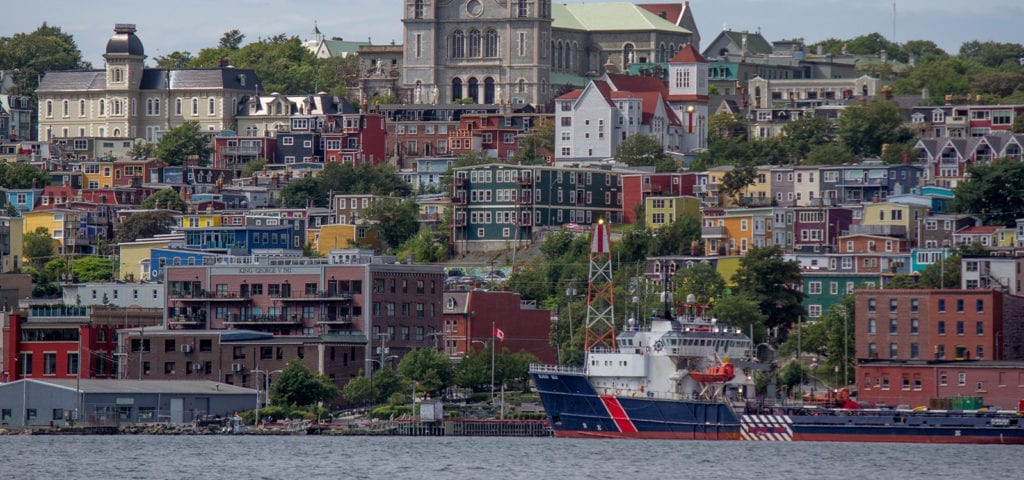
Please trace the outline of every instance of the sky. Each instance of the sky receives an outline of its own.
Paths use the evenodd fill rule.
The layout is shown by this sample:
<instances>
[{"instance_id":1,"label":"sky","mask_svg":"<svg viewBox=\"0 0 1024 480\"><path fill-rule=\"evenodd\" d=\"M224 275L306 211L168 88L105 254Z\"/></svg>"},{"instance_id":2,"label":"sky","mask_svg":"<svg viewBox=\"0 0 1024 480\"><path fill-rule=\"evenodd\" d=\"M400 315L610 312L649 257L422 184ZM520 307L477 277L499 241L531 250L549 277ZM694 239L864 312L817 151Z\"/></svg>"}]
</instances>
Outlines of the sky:
<instances>
[{"instance_id":1,"label":"sky","mask_svg":"<svg viewBox=\"0 0 1024 480\"><path fill-rule=\"evenodd\" d=\"M103 51L116 23L135 23L151 66L153 58L177 51L189 51L194 55L203 48L216 46L223 33L236 28L246 36L244 43L280 34L308 39L315 23L325 35L350 40L372 40L373 44L402 43L402 0L235 0L224 2L204 0L144 1L134 0L37 0L12 2L4 8L5 21L0 24L0 37L30 32L44 22L60 28L73 36L85 59L101 68ZM844 39L875 32L902 43L908 40L931 40L949 53L956 53L963 42L974 40L1023 43L1024 35L1019 34L1018 23L1024 16L1024 3L1020 0L751 0L691 0L690 4L705 44L711 41L724 26L732 30L760 31L769 41L802 37L808 44L829 38ZM564 3L594 3L598 0L560 0ZM655 4L660 0L638 0Z\"/></svg>"}]
</instances>

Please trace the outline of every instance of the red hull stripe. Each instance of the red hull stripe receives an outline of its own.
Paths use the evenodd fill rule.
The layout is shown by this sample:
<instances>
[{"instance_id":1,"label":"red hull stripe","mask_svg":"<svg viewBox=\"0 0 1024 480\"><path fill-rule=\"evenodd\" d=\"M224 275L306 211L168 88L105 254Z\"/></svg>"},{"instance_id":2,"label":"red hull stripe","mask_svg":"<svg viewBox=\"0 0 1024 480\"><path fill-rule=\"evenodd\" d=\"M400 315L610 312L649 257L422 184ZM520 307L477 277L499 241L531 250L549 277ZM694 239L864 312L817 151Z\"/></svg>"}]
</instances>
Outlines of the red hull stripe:
<instances>
[{"instance_id":1,"label":"red hull stripe","mask_svg":"<svg viewBox=\"0 0 1024 480\"><path fill-rule=\"evenodd\" d=\"M620 432L628 434L634 434L638 433L637 429L628 416L615 396L604 395L599 396L611 417L617 426Z\"/></svg>"}]
</instances>

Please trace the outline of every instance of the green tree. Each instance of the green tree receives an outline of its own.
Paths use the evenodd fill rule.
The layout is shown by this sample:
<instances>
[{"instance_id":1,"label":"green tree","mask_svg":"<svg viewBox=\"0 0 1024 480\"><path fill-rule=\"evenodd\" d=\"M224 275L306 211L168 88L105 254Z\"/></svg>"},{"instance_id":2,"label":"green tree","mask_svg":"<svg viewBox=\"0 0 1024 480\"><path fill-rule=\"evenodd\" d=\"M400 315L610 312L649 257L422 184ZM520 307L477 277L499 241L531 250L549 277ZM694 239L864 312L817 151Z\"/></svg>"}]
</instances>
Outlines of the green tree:
<instances>
[{"instance_id":1,"label":"green tree","mask_svg":"<svg viewBox=\"0 0 1024 480\"><path fill-rule=\"evenodd\" d=\"M998 161L988 165L978 164L968 167L969 180L958 184L954 191L954 199L951 205L953 211L978 216L987 225L1014 226L1016 219L1024 209L1024 189L1020 188L1024 181L1024 163L1018 162Z\"/></svg>"},{"instance_id":2,"label":"green tree","mask_svg":"<svg viewBox=\"0 0 1024 480\"><path fill-rule=\"evenodd\" d=\"M210 139L201 133L199 123L194 121L188 121L180 126L173 128L163 135L157 145L155 152L156 156L167 164L174 166L182 165L191 158L196 158L202 163L206 162L212 151Z\"/></svg>"},{"instance_id":3,"label":"green tree","mask_svg":"<svg viewBox=\"0 0 1024 480\"><path fill-rule=\"evenodd\" d=\"M1011 128L1012 133L1024 133L1024 114L1017 114L1014 119Z\"/></svg>"},{"instance_id":4,"label":"green tree","mask_svg":"<svg viewBox=\"0 0 1024 480\"><path fill-rule=\"evenodd\" d=\"M219 42L218 48L229 50L238 50L246 36L236 29L233 29L224 33Z\"/></svg>"},{"instance_id":5,"label":"green tree","mask_svg":"<svg viewBox=\"0 0 1024 480\"><path fill-rule=\"evenodd\" d=\"M888 289L908 289L917 288L917 282L913 276L905 274L897 274L892 277L885 286Z\"/></svg>"},{"instance_id":6,"label":"green tree","mask_svg":"<svg viewBox=\"0 0 1024 480\"><path fill-rule=\"evenodd\" d=\"M636 133L628 137L620 143L615 153L615 160L631 166L653 166L658 172L673 171L677 169L676 162L667 156L662 145L652 136L640 133Z\"/></svg>"},{"instance_id":7,"label":"green tree","mask_svg":"<svg viewBox=\"0 0 1024 480\"><path fill-rule=\"evenodd\" d=\"M108 282L113 280L115 265L114 261L108 258L94 256L76 257L72 263L72 271L73 277L76 282Z\"/></svg>"},{"instance_id":8,"label":"green tree","mask_svg":"<svg viewBox=\"0 0 1024 480\"><path fill-rule=\"evenodd\" d=\"M908 61L910 56L914 58L916 62L926 62L935 59L949 57L948 53L941 49L933 41L927 40L912 40L904 43L904 49L908 55Z\"/></svg>"},{"instance_id":9,"label":"green tree","mask_svg":"<svg viewBox=\"0 0 1024 480\"><path fill-rule=\"evenodd\" d=\"M372 228L378 232L378 237L387 245L393 248L398 246L414 236L419 230L420 226L417 218L418 208L414 199L403 200L389 197L377 201L369 208L365 212L368 218L376 222Z\"/></svg>"},{"instance_id":10,"label":"green tree","mask_svg":"<svg viewBox=\"0 0 1024 480\"><path fill-rule=\"evenodd\" d=\"M299 406L309 406L321 402L331 402L339 396L339 391L330 379L321 374L314 374L302 364L302 360L294 357L286 366L271 386L271 399L273 405L284 406L294 405Z\"/></svg>"},{"instance_id":11,"label":"green tree","mask_svg":"<svg viewBox=\"0 0 1024 480\"><path fill-rule=\"evenodd\" d=\"M752 164L741 164L728 171L723 175L721 185L721 191L726 195L741 203L742 191L754 183L757 177L756 167Z\"/></svg>"},{"instance_id":12,"label":"green tree","mask_svg":"<svg viewBox=\"0 0 1024 480\"><path fill-rule=\"evenodd\" d=\"M676 286L675 299L686 299L688 295L692 294L696 297L696 301L702 304L709 304L714 299L719 299L725 291L725 281L714 267L707 263L700 262L686 268L678 269L673 281Z\"/></svg>"},{"instance_id":13,"label":"green tree","mask_svg":"<svg viewBox=\"0 0 1024 480\"><path fill-rule=\"evenodd\" d=\"M241 178L249 178L258 172L264 169L268 163L267 159L263 158L259 158L254 160L250 161L244 165L241 174Z\"/></svg>"},{"instance_id":14,"label":"green tree","mask_svg":"<svg viewBox=\"0 0 1024 480\"><path fill-rule=\"evenodd\" d=\"M418 382L417 390L433 393L439 392L451 384L453 376L453 370L450 359L441 352L432 348L422 348L412 350L403 357L398 367L398 373L406 379Z\"/></svg>"},{"instance_id":15,"label":"green tree","mask_svg":"<svg viewBox=\"0 0 1024 480\"><path fill-rule=\"evenodd\" d=\"M385 366L374 372L372 379L373 402L378 403L383 403L396 393L405 391L406 387L406 383L398 374L395 370Z\"/></svg>"},{"instance_id":16,"label":"green tree","mask_svg":"<svg viewBox=\"0 0 1024 480\"><path fill-rule=\"evenodd\" d=\"M412 254L414 259L417 263L440 263L448 260L450 252L449 248L450 238L449 230L442 228L436 231L432 231L428 229L422 229L414 236L405 242L400 248L403 252Z\"/></svg>"},{"instance_id":17,"label":"green tree","mask_svg":"<svg viewBox=\"0 0 1024 480\"><path fill-rule=\"evenodd\" d=\"M28 163L22 163L6 163L0 164L0 186L10 189L18 189L43 188L49 183L50 179L49 175L45 172Z\"/></svg>"},{"instance_id":18,"label":"green tree","mask_svg":"<svg viewBox=\"0 0 1024 480\"><path fill-rule=\"evenodd\" d=\"M737 286L737 291L747 295L758 302L761 311L767 315L765 326L769 328L779 328L779 339L784 339L793 321L806 313L802 305L803 295L799 289L792 287L801 285L801 273L799 264L795 261L783 259L781 248L775 245L767 247L752 247L740 260L740 265L732 280Z\"/></svg>"},{"instance_id":19,"label":"green tree","mask_svg":"<svg viewBox=\"0 0 1024 480\"><path fill-rule=\"evenodd\" d=\"M527 352L522 352L511 353L508 348L503 348L501 353L495 357L495 380L497 385L519 385L524 386L528 385L529 373L529 364L539 362L536 356Z\"/></svg>"},{"instance_id":20,"label":"green tree","mask_svg":"<svg viewBox=\"0 0 1024 480\"><path fill-rule=\"evenodd\" d=\"M754 331L754 338L757 343L764 338L765 326L768 317L762 312L758 301L744 293L717 298L713 304L711 314L721 322L746 331L752 327Z\"/></svg>"},{"instance_id":21,"label":"green tree","mask_svg":"<svg viewBox=\"0 0 1024 480\"><path fill-rule=\"evenodd\" d=\"M973 61L985 66L994 68L1003 66L1008 64L1019 68L1018 62L1020 58L1024 57L1024 45L1017 43L1005 43L990 41L978 41L976 40L963 43L960 48L958 56L963 59Z\"/></svg>"},{"instance_id":22,"label":"green tree","mask_svg":"<svg viewBox=\"0 0 1024 480\"><path fill-rule=\"evenodd\" d=\"M1024 73L994 71L990 72L980 73L970 78L970 92L973 94L979 94L992 96L997 100L1010 96L1024 88Z\"/></svg>"},{"instance_id":23,"label":"green tree","mask_svg":"<svg viewBox=\"0 0 1024 480\"><path fill-rule=\"evenodd\" d=\"M828 119L811 115L806 115L790 121L784 127L784 135L781 141L792 157L798 160L804 160L813 147L826 144L831 141L830 134L831 124Z\"/></svg>"},{"instance_id":24,"label":"green tree","mask_svg":"<svg viewBox=\"0 0 1024 480\"><path fill-rule=\"evenodd\" d=\"M935 262L927 266L921 273L917 285L919 288L928 289L956 289L960 288L961 280L961 255L948 255L943 261Z\"/></svg>"},{"instance_id":25,"label":"green tree","mask_svg":"<svg viewBox=\"0 0 1024 480\"><path fill-rule=\"evenodd\" d=\"M920 95L925 88L930 94L927 104L939 105L943 104L945 95L962 95L969 92L969 78L975 74L982 72L985 68L978 63L957 57L940 57L928 61L920 62L903 76L893 82L893 92L902 95Z\"/></svg>"},{"instance_id":26,"label":"green tree","mask_svg":"<svg viewBox=\"0 0 1024 480\"><path fill-rule=\"evenodd\" d=\"M122 222L115 229L114 243L122 243L129 242L144 238L149 238L157 235L169 233L171 229L175 224L175 219L169 212L163 211L150 211L137 213L130 215Z\"/></svg>"},{"instance_id":27,"label":"green tree","mask_svg":"<svg viewBox=\"0 0 1024 480\"><path fill-rule=\"evenodd\" d=\"M316 178L310 177L305 177L290 181L281 191L281 198L285 207L292 208L325 207L329 204L328 193L321 189L321 183Z\"/></svg>"},{"instance_id":28,"label":"green tree","mask_svg":"<svg viewBox=\"0 0 1024 480\"><path fill-rule=\"evenodd\" d=\"M13 79L16 89L15 93L23 95L32 95L37 87L39 80L48 72L91 68L91 65L83 60L82 55L72 36L62 31L60 27L50 26L44 23L31 33L19 33L9 37L0 37L0 70L13 71Z\"/></svg>"},{"instance_id":29,"label":"green tree","mask_svg":"<svg viewBox=\"0 0 1024 480\"><path fill-rule=\"evenodd\" d=\"M917 153L914 147L916 140L912 140L902 143L896 143L885 145L880 159L887 164L914 163L917 159Z\"/></svg>"},{"instance_id":30,"label":"green tree","mask_svg":"<svg viewBox=\"0 0 1024 480\"><path fill-rule=\"evenodd\" d=\"M173 188L166 188L156 192L141 203L141 207L145 209L159 209L174 210L184 212L188 211L188 205Z\"/></svg>"},{"instance_id":31,"label":"green tree","mask_svg":"<svg viewBox=\"0 0 1024 480\"><path fill-rule=\"evenodd\" d=\"M697 216L679 216L670 226L659 229L652 236L652 240L649 245L649 256L677 255L691 255L699 252L699 241L701 233L700 220Z\"/></svg>"},{"instance_id":32,"label":"green tree","mask_svg":"<svg viewBox=\"0 0 1024 480\"><path fill-rule=\"evenodd\" d=\"M886 101L878 101L863 105L847 106L840 117L837 133L844 145L853 153L864 156L876 156L881 153L882 145L906 140L909 135L902 127L903 122L898 109L894 103Z\"/></svg>"},{"instance_id":33,"label":"green tree","mask_svg":"<svg viewBox=\"0 0 1024 480\"><path fill-rule=\"evenodd\" d=\"M133 143L131 148L128 153L128 156L134 158L139 158L144 159L153 157L156 152L156 145L152 143L139 140Z\"/></svg>"},{"instance_id":34,"label":"green tree","mask_svg":"<svg viewBox=\"0 0 1024 480\"><path fill-rule=\"evenodd\" d=\"M808 165L838 165L855 162L858 160L857 156L848 150L845 146L835 143L827 143L813 146L809 151L803 164Z\"/></svg>"},{"instance_id":35,"label":"green tree","mask_svg":"<svg viewBox=\"0 0 1024 480\"><path fill-rule=\"evenodd\" d=\"M526 165L537 165L547 163L548 159L547 155L551 155L554 151L555 129L554 122L544 119L542 119L530 132L519 139L517 150L512 160L517 164Z\"/></svg>"},{"instance_id":36,"label":"green tree","mask_svg":"<svg viewBox=\"0 0 1024 480\"><path fill-rule=\"evenodd\" d=\"M358 375L347 382L341 392L342 398L348 402L356 405L368 403L374 401L372 380L368 377L364 376L361 369Z\"/></svg>"},{"instance_id":37,"label":"green tree","mask_svg":"<svg viewBox=\"0 0 1024 480\"><path fill-rule=\"evenodd\" d=\"M191 53L187 51L174 51L167 55L163 56L159 56L154 59L157 67L159 68L172 69L181 69L189 67L190 65L195 59Z\"/></svg>"},{"instance_id":38,"label":"green tree","mask_svg":"<svg viewBox=\"0 0 1024 480\"><path fill-rule=\"evenodd\" d=\"M747 124L741 115L736 115L725 113L719 113L710 116L708 120L709 136L710 141L726 139L733 139L746 140L747 136L748 128Z\"/></svg>"},{"instance_id":39,"label":"green tree","mask_svg":"<svg viewBox=\"0 0 1024 480\"><path fill-rule=\"evenodd\" d=\"M44 265L50 258L54 256L56 250L54 241L50 234L48 229L44 227L37 227L35 231L23 235L23 251L25 256L29 258L33 266L38 270L42 270Z\"/></svg>"},{"instance_id":40,"label":"green tree","mask_svg":"<svg viewBox=\"0 0 1024 480\"><path fill-rule=\"evenodd\" d=\"M465 388L478 388L488 384L490 380L490 352L488 347L485 352L479 353L474 349L470 349L460 361L456 365L453 378L454 383L459 386Z\"/></svg>"}]
</instances>

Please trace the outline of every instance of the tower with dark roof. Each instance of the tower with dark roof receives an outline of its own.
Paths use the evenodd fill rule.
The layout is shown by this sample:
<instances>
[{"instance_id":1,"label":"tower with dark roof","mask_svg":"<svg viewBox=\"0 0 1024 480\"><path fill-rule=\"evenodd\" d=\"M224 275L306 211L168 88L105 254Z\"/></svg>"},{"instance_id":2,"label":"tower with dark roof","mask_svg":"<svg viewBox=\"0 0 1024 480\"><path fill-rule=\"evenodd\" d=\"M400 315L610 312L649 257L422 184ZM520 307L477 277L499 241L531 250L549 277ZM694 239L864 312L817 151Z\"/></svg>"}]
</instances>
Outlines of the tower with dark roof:
<instances>
[{"instance_id":1,"label":"tower with dark roof","mask_svg":"<svg viewBox=\"0 0 1024 480\"><path fill-rule=\"evenodd\" d=\"M108 40L103 57L106 63L107 83L107 89L117 91L138 91L142 79L145 56L144 49L141 41L135 34L137 27L133 24L115 24L114 35Z\"/></svg>"}]
</instances>

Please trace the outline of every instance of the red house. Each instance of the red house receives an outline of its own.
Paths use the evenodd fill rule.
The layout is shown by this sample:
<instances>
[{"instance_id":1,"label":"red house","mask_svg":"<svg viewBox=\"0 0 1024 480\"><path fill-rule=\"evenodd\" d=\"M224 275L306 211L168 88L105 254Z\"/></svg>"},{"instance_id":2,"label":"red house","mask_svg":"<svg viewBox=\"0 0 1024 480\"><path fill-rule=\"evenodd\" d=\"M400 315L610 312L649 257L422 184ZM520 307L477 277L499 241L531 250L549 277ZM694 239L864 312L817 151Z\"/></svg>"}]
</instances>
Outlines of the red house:
<instances>
[{"instance_id":1,"label":"red house","mask_svg":"<svg viewBox=\"0 0 1024 480\"><path fill-rule=\"evenodd\" d=\"M534 355L542 362L557 363L556 352L549 342L549 335L551 327L551 312L522 301L517 292L473 290L460 292L445 292L443 317L445 353L450 357L463 357L471 348L481 352L490 341L496 341L500 350L507 349L512 352L526 351ZM495 339L495 327L503 333L504 340Z\"/></svg>"},{"instance_id":2,"label":"red house","mask_svg":"<svg viewBox=\"0 0 1024 480\"><path fill-rule=\"evenodd\" d=\"M637 205L643 205L646 198L650 196L694 196L694 186L696 182L696 173L652 173L650 174L626 174L622 176L623 198L623 218L625 223L632 224L636 222L634 211Z\"/></svg>"},{"instance_id":3,"label":"red house","mask_svg":"<svg viewBox=\"0 0 1024 480\"><path fill-rule=\"evenodd\" d=\"M513 156L518 149L518 143L520 136L527 133L542 121L552 121L551 116L541 115L530 113L505 113L503 114L482 115L468 114L461 117L456 131L450 132L448 142L452 155L458 155L475 151L485 153L489 156L504 160Z\"/></svg>"},{"instance_id":4,"label":"red house","mask_svg":"<svg viewBox=\"0 0 1024 480\"><path fill-rule=\"evenodd\" d=\"M329 115L325 120L322 135L324 146L324 158L329 162L343 162L357 165L368 162L374 165L380 165L386 161L386 144L387 130L384 116L377 114L355 114L347 114Z\"/></svg>"},{"instance_id":5,"label":"red house","mask_svg":"<svg viewBox=\"0 0 1024 480\"><path fill-rule=\"evenodd\" d=\"M232 170L236 178L240 177L241 171L247 163L261 158L267 159L269 163L275 163L275 153L277 149L277 139L272 137L244 137L220 135L214 138L214 168Z\"/></svg>"},{"instance_id":6,"label":"red house","mask_svg":"<svg viewBox=\"0 0 1024 480\"><path fill-rule=\"evenodd\" d=\"M94 324L90 322L88 308L71 306L31 306L28 318L18 314L9 314L3 328L4 350L4 371L0 373L0 380L6 382L25 378L78 379L80 365L82 378L114 378L117 348L115 329L112 325Z\"/></svg>"}]
</instances>

